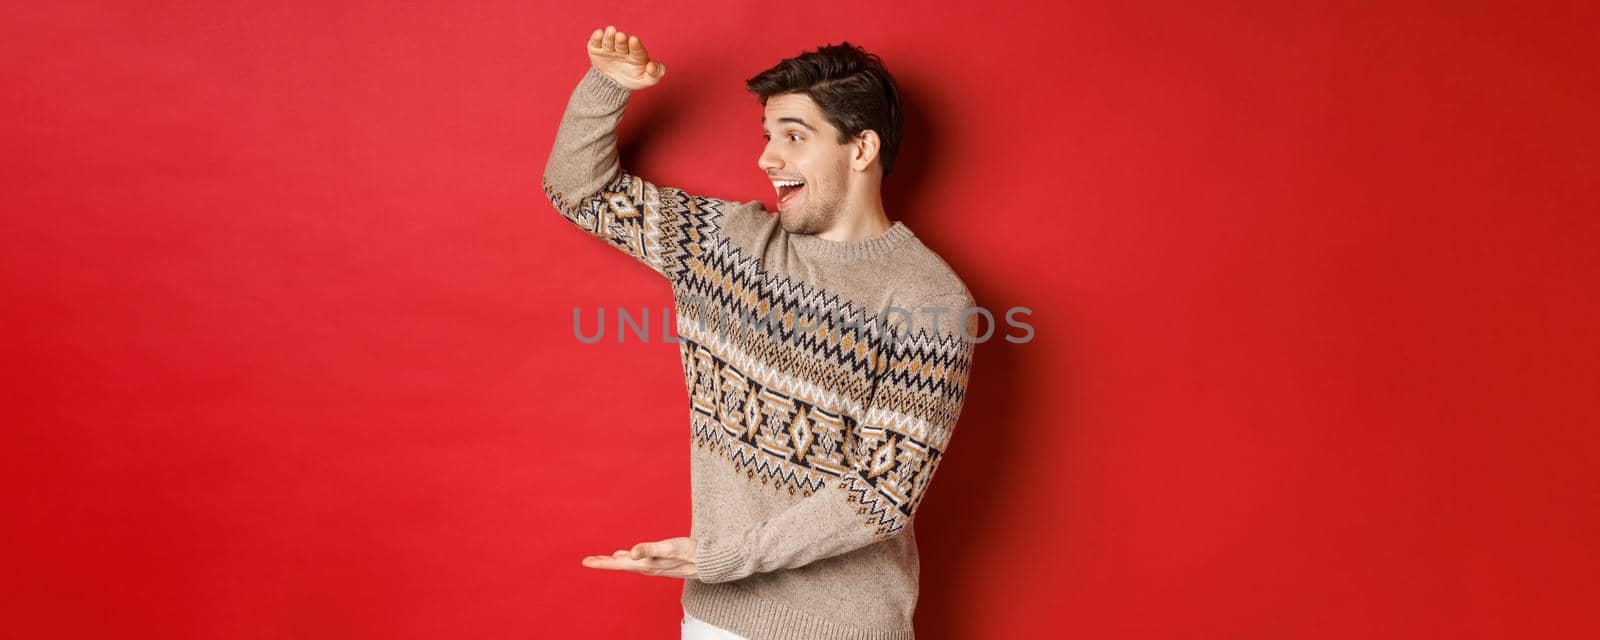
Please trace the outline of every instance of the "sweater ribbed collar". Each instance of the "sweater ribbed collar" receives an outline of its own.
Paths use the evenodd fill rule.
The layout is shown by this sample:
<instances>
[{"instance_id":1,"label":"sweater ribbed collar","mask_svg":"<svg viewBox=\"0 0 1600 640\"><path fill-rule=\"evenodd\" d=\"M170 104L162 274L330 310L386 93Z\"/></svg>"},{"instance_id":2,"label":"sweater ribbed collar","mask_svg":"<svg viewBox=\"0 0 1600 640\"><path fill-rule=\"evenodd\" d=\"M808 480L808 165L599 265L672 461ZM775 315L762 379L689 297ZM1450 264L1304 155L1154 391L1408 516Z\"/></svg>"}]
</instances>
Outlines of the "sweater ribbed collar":
<instances>
[{"instance_id":1,"label":"sweater ribbed collar","mask_svg":"<svg viewBox=\"0 0 1600 640\"><path fill-rule=\"evenodd\" d=\"M798 252L809 257L838 261L853 262L867 260L885 255L892 251L902 243L914 235L911 230L900 221L895 221L889 229L875 236L849 241L834 241L822 238L813 234L789 234L791 246Z\"/></svg>"}]
</instances>

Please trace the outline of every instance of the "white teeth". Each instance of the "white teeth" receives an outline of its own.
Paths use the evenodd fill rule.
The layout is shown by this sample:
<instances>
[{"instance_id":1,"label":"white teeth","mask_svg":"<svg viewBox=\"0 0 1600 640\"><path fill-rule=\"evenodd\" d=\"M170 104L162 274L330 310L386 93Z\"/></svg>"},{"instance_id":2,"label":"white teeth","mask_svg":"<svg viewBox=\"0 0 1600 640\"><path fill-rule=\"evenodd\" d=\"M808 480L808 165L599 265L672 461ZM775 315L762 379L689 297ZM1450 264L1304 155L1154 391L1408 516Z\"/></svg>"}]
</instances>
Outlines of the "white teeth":
<instances>
[{"instance_id":1,"label":"white teeth","mask_svg":"<svg viewBox=\"0 0 1600 640\"><path fill-rule=\"evenodd\" d=\"M772 183L780 199L784 197L783 188L786 187L803 187L805 183L801 180L796 180L780 179L778 180L773 180Z\"/></svg>"}]
</instances>

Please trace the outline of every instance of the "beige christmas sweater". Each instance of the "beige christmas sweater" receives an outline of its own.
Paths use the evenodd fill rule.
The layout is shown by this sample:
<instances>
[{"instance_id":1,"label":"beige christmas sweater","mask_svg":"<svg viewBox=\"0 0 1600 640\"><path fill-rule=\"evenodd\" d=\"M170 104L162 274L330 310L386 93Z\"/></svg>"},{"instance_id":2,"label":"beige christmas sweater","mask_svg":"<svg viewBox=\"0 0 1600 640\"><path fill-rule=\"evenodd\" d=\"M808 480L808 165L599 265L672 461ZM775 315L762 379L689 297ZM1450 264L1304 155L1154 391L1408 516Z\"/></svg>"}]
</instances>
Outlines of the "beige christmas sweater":
<instances>
[{"instance_id":1,"label":"beige christmas sweater","mask_svg":"<svg viewBox=\"0 0 1600 640\"><path fill-rule=\"evenodd\" d=\"M590 66L569 98L545 170L542 187L562 219L645 265L672 287L683 371L689 398L692 522L698 578L685 580L680 602L691 615L754 640L911 639L920 570L912 518L946 452L963 403L978 323L970 292L947 264L900 222L875 237L845 242L786 232L759 201L735 202L658 185L619 166L615 133L631 93Z\"/></svg>"}]
</instances>

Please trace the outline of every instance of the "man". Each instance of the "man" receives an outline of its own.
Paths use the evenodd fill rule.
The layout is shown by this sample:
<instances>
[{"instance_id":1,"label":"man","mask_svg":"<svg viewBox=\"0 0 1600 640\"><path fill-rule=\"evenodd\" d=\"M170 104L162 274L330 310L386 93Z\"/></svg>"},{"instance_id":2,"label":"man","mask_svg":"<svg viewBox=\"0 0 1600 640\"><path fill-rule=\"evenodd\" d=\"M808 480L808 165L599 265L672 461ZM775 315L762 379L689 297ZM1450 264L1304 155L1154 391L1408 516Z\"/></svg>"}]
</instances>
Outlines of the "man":
<instances>
[{"instance_id":1,"label":"man","mask_svg":"<svg viewBox=\"0 0 1600 640\"><path fill-rule=\"evenodd\" d=\"M845 42L787 59L746 82L762 103L765 146L757 162L778 192L775 218L759 201L733 202L656 185L619 167L615 133L629 95L660 83L667 67L650 56L639 39L609 26L591 33L587 46L591 64L569 99L544 173L543 189L563 218L650 267L672 285L686 382L690 393L692 525L690 534L583 559L584 566L683 579L684 637L844 639L912 638L919 562L911 521L951 438L963 402L977 323L969 291L946 263L883 210L879 186L892 169L900 138L900 105L894 82L877 57Z\"/></svg>"}]
</instances>

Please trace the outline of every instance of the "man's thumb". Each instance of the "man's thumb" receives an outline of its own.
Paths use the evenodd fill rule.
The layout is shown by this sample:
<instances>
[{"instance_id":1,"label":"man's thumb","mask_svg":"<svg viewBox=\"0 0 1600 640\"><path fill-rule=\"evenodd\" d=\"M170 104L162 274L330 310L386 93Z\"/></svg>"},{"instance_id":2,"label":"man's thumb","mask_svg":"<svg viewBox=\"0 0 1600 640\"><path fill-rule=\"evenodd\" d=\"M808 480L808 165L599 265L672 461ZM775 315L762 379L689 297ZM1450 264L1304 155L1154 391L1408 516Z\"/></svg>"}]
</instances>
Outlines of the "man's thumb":
<instances>
[{"instance_id":1,"label":"man's thumb","mask_svg":"<svg viewBox=\"0 0 1600 640\"><path fill-rule=\"evenodd\" d=\"M653 68L652 69L652 73L655 77L660 78L666 74L666 68L664 64L658 61L652 61Z\"/></svg>"}]
</instances>

